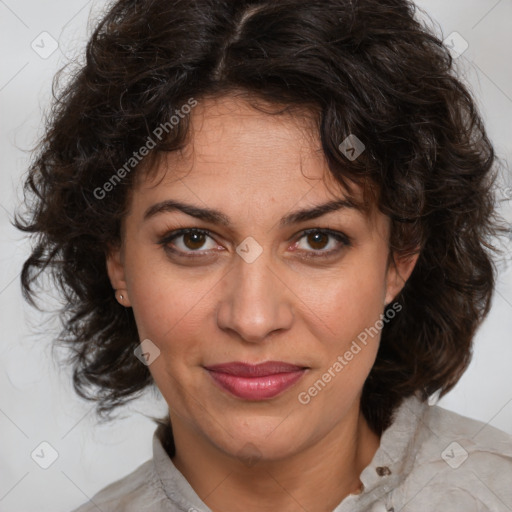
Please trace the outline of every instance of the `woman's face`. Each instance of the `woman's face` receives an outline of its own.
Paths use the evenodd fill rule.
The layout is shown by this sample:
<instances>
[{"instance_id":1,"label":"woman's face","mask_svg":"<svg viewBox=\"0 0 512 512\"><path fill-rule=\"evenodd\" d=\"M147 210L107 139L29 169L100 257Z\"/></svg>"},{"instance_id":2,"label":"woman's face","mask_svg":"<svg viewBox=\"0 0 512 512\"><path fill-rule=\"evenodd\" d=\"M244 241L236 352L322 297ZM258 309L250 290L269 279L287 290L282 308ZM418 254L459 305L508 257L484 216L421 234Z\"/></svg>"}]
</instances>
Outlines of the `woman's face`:
<instances>
[{"instance_id":1,"label":"woman's face","mask_svg":"<svg viewBox=\"0 0 512 512\"><path fill-rule=\"evenodd\" d=\"M308 135L306 118L260 113L238 98L226 97L201 101L191 112L192 144L182 153L169 153L159 165L157 175L138 180L123 227L123 246L108 257L109 274L114 288L126 290L123 305L132 306L141 340L149 339L154 346L149 368L168 405L172 416L225 453L236 455L254 445L261 457L278 459L311 446L337 427L358 407L362 386L374 362L379 343L381 314L403 285L396 268L407 279L415 260L387 269L389 219L379 212L370 217L345 202L318 215L298 214L344 198L342 190L330 177L319 141ZM208 369L215 365L238 362L254 365L269 361L286 363L293 366L264 368L266 376L255 378L239 373L251 368L235 366L218 372ZM172 232L184 228L201 230L172 237ZM187 205L188 214L172 206L171 202Z\"/></svg>"}]
</instances>

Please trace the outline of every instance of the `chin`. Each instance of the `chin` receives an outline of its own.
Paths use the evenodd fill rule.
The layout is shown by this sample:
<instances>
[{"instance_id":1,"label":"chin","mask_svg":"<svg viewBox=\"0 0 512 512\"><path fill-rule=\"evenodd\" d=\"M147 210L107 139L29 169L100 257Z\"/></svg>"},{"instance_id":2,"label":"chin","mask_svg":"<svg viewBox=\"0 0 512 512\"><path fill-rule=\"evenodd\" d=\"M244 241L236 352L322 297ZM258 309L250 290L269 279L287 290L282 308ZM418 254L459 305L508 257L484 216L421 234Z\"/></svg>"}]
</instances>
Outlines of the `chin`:
<instances>
[{"instance_id":1,"label":"chin","mask_svg":"<svg viewBox=\"0 0 512 512\"><path fill-rule=\"evenodd\" d=\"M295 428L289 424L285 425L284 418L256 417L252 420L245 417L239 421L223 423L225 429L221 430L221 439L210 438L217 447L228 455L244 461L248 465L254 465L258 461L276 461L290 456L297 452L305 441L302 437L305 433L303 428Z\"/></svg>"}]
</instances>

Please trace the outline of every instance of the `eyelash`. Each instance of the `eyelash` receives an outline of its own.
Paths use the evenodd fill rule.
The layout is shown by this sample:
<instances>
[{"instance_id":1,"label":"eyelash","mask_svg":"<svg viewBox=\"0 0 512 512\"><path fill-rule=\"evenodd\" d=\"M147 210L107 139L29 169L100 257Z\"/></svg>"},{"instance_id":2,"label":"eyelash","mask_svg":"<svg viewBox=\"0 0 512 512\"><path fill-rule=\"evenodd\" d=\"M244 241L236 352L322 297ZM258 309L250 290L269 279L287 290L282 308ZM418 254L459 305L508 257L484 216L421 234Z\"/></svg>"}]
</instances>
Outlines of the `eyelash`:
<instances>
[{"instance_id":1,"label":"eyelash","mask_svg":"<svg viewBox=\"0 0 512 512\"><path fill-rule=\"evenodd\" d=\"M342 245L328 251L317 250L305 251L307 255L301 257L306 258L327 258L339 253L343 249L352 245L351 240L348 236L343 233L323 228L310 228L302 232L295 240L297 242L311 233L318 233L331 236ZM163 246L166 251L188 258L195 258L204 256L208 251L193 250L185 251L172 249L168 244L177 238L187 234L201 234L213 238L212 233L207 230L199 228L183 228L171 232L165 235L158 243Z\"/></svg>"}]
</instances>

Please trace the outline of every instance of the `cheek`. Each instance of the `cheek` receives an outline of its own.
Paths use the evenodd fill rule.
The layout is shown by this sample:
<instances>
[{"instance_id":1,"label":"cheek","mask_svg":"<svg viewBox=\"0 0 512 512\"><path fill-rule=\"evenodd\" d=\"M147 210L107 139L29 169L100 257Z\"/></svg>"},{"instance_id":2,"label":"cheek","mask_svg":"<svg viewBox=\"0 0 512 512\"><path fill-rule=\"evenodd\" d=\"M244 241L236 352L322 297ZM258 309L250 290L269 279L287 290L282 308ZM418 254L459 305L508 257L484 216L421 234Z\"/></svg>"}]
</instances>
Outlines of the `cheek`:
<instances>
[{"instance_id":1,"label":"cheek","mask_svg":"<svg viewBox=\"0 0 512 512\"><path fill-rule=\"evenodd\" d=\"M320 331L324 325L324 331L333 342L339 344L341 339L348 343L366 328L375 324L384 308L385 282L385 275L384 266L373 260L371 264L364 259L360 258L358 264L346 264L328 278L321 281L304 280L300 296L304 298L304 302L311 313L307 315L316 323Z\"/></svg>"},{"instance_id":2,"label":"cheek","mask_svg":"<svg viewBox=\"0 0 512 512\"><path fill-rule=\"evenodd\" d=\"M379 345L381 328L379 328L384 307L383 299L385 274L375 262L373 266L355 265L324 284L322 289L317 286L308 288L310 298L313 294L316 299L311 308L315 314L309 315L310 325L314 324L317 328L315 337L323 342L318 344L319 364L315 371L299 390L298 401L302 404L311 404L311 417L325 416L327 423L336 421L343 412L348 410L359 395L375 361ZM336 408L330 407L336 402Z\"/></svg>"},{"instance_id":3,"label":"cheek","mask_svg":"<svg viewBox=\"0 0 512 512\"><path fill-rule=\"evenodd\" d=\"M174 268L162 261L153 261L149 263L141 256L136 255L126 262L129 277L128 290L140 338L149 338L163 351L175 353L182 351L187 348L189 352L193 349L191 343L199 328L205 321L204 316L208 314L208 291L214 288L216 282L211 276L200 278L187 277L187 271L178 268ZM173 340L179 340L179 343L172 343Z\"/></svg>"}]
</instances>

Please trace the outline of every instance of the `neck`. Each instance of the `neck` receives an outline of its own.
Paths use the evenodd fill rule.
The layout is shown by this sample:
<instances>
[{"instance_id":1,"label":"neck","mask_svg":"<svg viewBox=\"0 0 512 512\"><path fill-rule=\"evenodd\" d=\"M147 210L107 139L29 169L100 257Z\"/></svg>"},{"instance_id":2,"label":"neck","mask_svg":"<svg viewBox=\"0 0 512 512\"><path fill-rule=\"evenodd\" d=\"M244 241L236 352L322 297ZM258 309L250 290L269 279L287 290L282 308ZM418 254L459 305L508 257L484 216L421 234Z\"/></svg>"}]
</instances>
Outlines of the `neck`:
<instances>
[{"instance_id":1,"label":"neck","mask_svg":"<svg viewBox=\"0 0 512 512\"><path fill-rule=\"evenodd\" d=\"M268 460L264 459L243 461L220 450L206 438L193 431L177 417L170 413L176 450L172 461L198 495L213 512L258 512L277 509L283 512L302 512L306 510L330 512L348 495L359 492L362 485L359 476L363 469L369 465L379 446L379 437L370 429L358 406L343 422L338 424L324 437L313 442L305 449L278 460Z\"/></svg>"}]
</instances>

